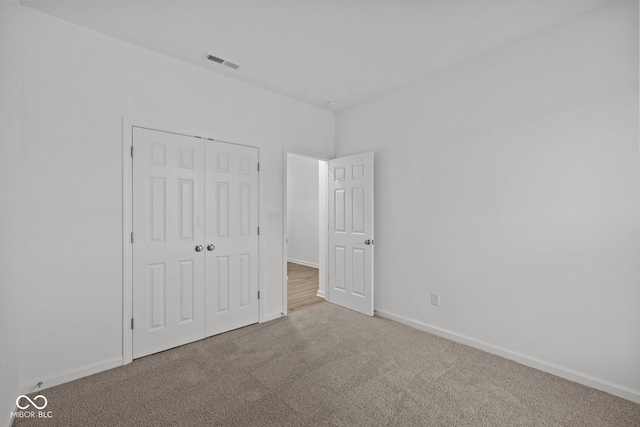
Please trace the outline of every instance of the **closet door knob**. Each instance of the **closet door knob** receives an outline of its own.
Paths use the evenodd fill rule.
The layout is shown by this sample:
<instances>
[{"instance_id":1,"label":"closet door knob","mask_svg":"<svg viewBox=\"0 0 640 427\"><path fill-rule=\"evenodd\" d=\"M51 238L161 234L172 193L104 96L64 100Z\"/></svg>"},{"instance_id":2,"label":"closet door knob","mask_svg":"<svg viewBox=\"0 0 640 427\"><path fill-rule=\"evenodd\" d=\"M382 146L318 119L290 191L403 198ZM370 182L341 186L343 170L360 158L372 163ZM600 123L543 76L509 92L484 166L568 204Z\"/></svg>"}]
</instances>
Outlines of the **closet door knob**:
<instances>
[{"instance_id":1,"label":"closet door knob","mask_svg":"<svg viewBox=\"0 0 640 427\"><path fill-rule=\"evenodd\" d=\"M198 245L195 247L195 251L197 252L201 252L203 250L203 246L202 245Z\"/></svg>"},{"instance_id":2,"label":"closet door knob","mask_svg":"<svg viewBox=\"0 0 640 427\"><path fill-rule=\"evenodd\" d=\"M209 244L207 247L207 250L210 251L211 251L215 250L215 246L213 244Z\"/></svg>"}]
</instances>

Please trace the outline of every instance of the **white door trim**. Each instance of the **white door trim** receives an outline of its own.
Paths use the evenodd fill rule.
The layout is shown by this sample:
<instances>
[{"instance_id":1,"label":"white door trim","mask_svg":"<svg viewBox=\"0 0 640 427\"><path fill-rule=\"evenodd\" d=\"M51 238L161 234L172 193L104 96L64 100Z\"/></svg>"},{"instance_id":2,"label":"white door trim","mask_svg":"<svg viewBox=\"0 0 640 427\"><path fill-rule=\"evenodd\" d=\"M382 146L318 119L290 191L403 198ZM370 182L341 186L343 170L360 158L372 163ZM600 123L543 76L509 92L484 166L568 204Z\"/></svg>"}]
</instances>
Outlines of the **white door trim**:
<instances>
[{"instance_id":1,"label":"white door trim","mask_svg":"<svg viewBox=\"0 0 640 427\"><path fill-rule=\"evenodd\" d=\"M122 353L123 365L133 362L133 348L132 343L133 335L130 326L130 320L133 316L133 300L132 271L133 261L132 257L133 251L130 239L132 228L132 184L133 164L130 151L133 144L133 131L134 123L133 121L123 117L122 122L122 241L122 252L123 256L122 261L123 268L122 275L123 284L122 289L123 304L122 311Z\"/></svg>"},{"instance_id":2,"label":"white door trim","mask_svg":"<svg viewBox=\"0 0 640 427\"><path fill-rule=\"evenodd\" d=\"M207 133L173 128L126 117L122 117L122 269L122 295L123 299L122 312L122 365L133 362L133 354L131 320L133 316L133 279L132 275L133 263L133 252L131 243L133 194L132 193L132 184L133 164L130 150L133 145L133 128L138 127L158 131L178 134L238 145L243 145L258 149L258 161L260 161L260 148L245 144L241 144L219 139ZM264 257L259 256L258 287L260 294L264 295L262 275L264 270L262 265ZM258 217L262 218L260 209L262 202L262 181L258 175ZM260 323L265 321L262 303L265 298L261 298L258 302ZM259 254L264 254L263 239L259 241Z\"/></svg>"},{"instance_id":3,"label":"white door trim","mask_svg":"<svg viewBox=\"0 0 640 427\"><path fill-rule=\"evenodd\" d=\"M286 239L288 235L287 224L287 212L288 200L287 196L288 156L290 155L322 161L329 162L330 158L311 153L297 151L285 148L283 150L283 196L282 219L283 223L282 230L283 262L282 271L282 315L288 315L287 298L287 265L288 255ZM325 299L326 297L326 291L328 284L328 266L325 261L324 271L325 269L325 281L324 279ZM324 251L326 260L326 254L328 254L328 241L326 239ZM328 211L328 203L324 210ZM328 233L328 221L326 232Z\"/></svg>"}]
</instances>

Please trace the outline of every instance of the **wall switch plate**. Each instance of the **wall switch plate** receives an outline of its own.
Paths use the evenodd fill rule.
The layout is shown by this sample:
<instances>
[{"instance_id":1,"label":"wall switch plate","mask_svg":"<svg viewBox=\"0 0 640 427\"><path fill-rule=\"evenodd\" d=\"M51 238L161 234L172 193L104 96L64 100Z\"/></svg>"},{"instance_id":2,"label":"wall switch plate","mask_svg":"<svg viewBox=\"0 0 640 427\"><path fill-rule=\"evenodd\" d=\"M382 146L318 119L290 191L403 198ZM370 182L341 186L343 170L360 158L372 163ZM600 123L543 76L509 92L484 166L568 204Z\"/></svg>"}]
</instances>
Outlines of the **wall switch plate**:
<instances>
[{"instance_id":1,"label":"wall switch plate","mask_svg":"<svg viewBox=\"0 0 640 427\"><path fill-rule=\"evenodd\" d=\"M440 294L432 293L431 294L431 304L435 306L439 306L440 304Z\"/></svg>"},{"instance_id":2,"label":"wall switch plate","mask_svg":"<svg viewBox=\"0 0 640 427\"><path fill-rule=\"evenodd\" d=\"M279 221L281 220L281 216L280 212L276 211L271 211L269 212L268 213L268 220L271 221Z\"/></svg>"}]
</instances>

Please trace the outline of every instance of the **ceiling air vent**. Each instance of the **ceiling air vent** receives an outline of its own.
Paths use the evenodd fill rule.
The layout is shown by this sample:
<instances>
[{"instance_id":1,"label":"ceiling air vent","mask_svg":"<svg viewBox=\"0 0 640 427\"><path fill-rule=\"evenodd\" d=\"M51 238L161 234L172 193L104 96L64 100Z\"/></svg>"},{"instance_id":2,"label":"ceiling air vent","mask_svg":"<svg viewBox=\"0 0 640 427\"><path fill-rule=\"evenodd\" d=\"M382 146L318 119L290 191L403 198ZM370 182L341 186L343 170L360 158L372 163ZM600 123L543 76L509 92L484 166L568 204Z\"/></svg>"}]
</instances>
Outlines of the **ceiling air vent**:
<instances>
[{"instance_id":1,"label":"ceiling air vent","mask_svg":"<svg viewBox=\"0 0 640 427\"><path fill-rule=\"evenodd\" d=\"M241 67L240 66L236 64L225 60L222 65L224 65L236 70L237 70Z\"/></svg>"},{"instance_id":2,"label":"ceiling air vent","mask_svg":"<svg viewBox=\"0 0 640 427\"><path fill-rule=\"evenodd\" d=\"M205 56L205 58L209 60L217 63L222 64L225 62L224 59L222 59L207 53Z\"/></svg>"},{"instance_id":3,"label":"ceiling air vent","mask_svg":"<svg viewBox=\"0 0 640 427\"><path fill-rule=\"evenodd\" d=\"M215 56L210 54L211 53L206 53L204 57L206 59L213 62L226 66L235 70L241 69L239 65L226 60Z\"/></svg>"}]
</instances>

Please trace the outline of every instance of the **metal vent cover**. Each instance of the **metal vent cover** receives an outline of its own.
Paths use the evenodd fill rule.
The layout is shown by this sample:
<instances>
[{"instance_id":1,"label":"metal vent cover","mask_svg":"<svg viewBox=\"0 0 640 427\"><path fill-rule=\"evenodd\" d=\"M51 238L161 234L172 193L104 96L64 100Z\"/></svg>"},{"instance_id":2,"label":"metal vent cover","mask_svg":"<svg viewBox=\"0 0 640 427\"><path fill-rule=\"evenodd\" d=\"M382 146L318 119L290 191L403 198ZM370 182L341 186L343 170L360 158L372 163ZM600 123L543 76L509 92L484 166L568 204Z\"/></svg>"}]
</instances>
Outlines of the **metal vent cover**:
<instances>
[{"instance_id":1,"label":"metal vent cover","mask_svg":"<svg viewBox=\"0 0 640 427\"><path fill-rule=\"evenodd\" d=\"M205 56L205 58L209 60L217 63L220 64L224 63L224 59L219 58L213 55L207 53Z\"/></svg>"},{"instance_id":2,"label":"metal vent cover","mask_svg":"<svg viewBox=\"0 0 640 427\"><path fill-rule=\"evenodd\" d=\"M239 65L225 60L223 64L222 65L229 67L233 69L237 70L241 67Z\"/></svg>"},{"instance_id":3,"label":"metal vent cover","mask_svg":"<svg viewBox=\"0 0 640 427\"><path fill-rule=\"evenodd\" d=\"M234 63L218 57L211 54L207 52L204 57L204 59L226 66L235 70L236 70L240 69L240 65Z\"/></svg>"}]
</instances>

